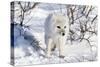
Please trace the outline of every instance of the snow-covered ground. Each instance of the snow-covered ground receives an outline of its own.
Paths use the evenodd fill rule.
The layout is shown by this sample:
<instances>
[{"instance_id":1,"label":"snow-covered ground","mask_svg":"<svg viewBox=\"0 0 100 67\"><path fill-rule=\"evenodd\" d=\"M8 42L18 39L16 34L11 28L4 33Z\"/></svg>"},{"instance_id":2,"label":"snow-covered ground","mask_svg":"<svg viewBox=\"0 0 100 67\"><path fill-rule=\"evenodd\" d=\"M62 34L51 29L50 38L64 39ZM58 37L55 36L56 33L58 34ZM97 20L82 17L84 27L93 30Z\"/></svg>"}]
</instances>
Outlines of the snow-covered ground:
<instances>
[{"instance_id":1,"label":"snow-covered ground","mask_svg":"<svg viewBox=\"0 0 100 67\"><path fill-rule=\"evenodd\" d=\"M59 58L59 51L57 50L54 51L51 58L46 58L45 55L46 55L44 51L43 50L39 50L39 52L34 50L35 49L31 46L33 45L30 45L30 41L26 40L25 40L23 36L19 36L21 37L18 37L16 41L17 45L14 49L15 53L14 51L15 59L15 65L24 65L37 64L41 64L56 63L63 63L67 62L65 63L77 62L88 61L92 61L97 60L97 46L93 45L92 48L88 43L88 42L84 40L81 42L73 42L73 44L67 43L66 42L65 51L65 58L63 59ZM37 28L36 32L35 30L28 30L28 34L31 33L33 34L30 36L34 36L34 37L38 42L39 40L39 46L45 50L46 46L44 42L44 33L45 32L41 31L39 33L38 28L37 26L36 30ZM38 53L42 54L42 55L39 55ZM43 28L42 26L41 29ZM44 56L42 56L43 54Z\"/></svg>"},{"instance_id":2,"label":"snow-covered ground","mask_svg":"<svg viewBox=\"0 0 100 67\"><path fill-rule=\"evenodd\" d=\"M31 12L25 14L24 24L25 26L29 26L29 28L23 27L22 27L19 25L15 25L14 28L14 47L12 47L12 49L14 48L14 59L15 65L25 65L40 64L44 64L61 63L71 63L78 62L89 61L93 61L97 60L97 36L93 34L91 38L90 36L91 46L87 40L83 40L80 42L76 40L76 41L73 41L71 44L70 40L66 41L66 46L64 47L65 49L65 58L59 58L59 51L56 49L52 54L51 58L47 58L46 55L46 46L44 40L44 24L45 20L49 13L56 12L61 12L66 13L66 9L65 5L46 4L39 4L37 7L32 10L30 10ZM75 34L75 38L77 39L80 34L79 30L75 30L78 29L79 29L79 22L78 20L76 21L77 23L70 26L71 29L76 32L77 36L77 38ZM20 11L19 11L15 12L14 22L15 21L16 23L20 23L19 17L18 19L17 16L19 13L20 15ZM87 32L84 37L88 37L90 34ZM81 20L85 21L84 17L79 20ZM60 9L62 8L62 10L58 10ZM76 12L75 16L77 14ZM17 7L16 9L18 9ZM94 12L93 14L95 14ZM26 15L27 14L29 15Z\"/></svg>"}]
</instances>

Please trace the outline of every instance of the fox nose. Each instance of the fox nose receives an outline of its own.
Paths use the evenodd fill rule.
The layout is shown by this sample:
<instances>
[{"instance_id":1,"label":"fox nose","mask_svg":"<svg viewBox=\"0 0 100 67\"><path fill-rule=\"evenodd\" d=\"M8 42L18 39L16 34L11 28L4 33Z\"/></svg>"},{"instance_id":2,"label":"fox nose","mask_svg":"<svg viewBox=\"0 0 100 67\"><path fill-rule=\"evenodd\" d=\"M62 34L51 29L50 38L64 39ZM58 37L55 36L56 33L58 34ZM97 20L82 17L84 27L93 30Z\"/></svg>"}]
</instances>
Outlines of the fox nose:
<instances>
[{"instance_id":1,"label":"fox nose","mask_svg":"<svg viewBox=\"0 0 100 67\"><path fill-rule=\"evenodd\" d=\"M66 33L62 33L62 36L66 35L64 34Z\"/></svg>"}]
</instances>

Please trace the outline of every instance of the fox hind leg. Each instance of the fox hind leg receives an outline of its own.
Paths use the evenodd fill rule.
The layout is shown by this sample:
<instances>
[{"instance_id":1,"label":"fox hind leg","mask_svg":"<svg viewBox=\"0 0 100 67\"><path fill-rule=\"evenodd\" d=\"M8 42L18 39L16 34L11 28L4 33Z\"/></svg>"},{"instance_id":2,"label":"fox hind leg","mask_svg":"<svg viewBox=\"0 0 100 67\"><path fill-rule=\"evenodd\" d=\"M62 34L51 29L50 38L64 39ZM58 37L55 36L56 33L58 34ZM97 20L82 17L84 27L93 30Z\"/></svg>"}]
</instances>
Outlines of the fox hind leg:
<instances>
[{"instance_id":1,"label":"fox hind leg","mask_svg":"<svg viewBox=\"0 0 100 67\"><path fill-rule=\"evenodd\" d=\"M47 57L50 57L51 53L51 49L52 45L51 47L52 43L52 39L50 39L52 38L48 39L47 48Z\"/></svg>"}]
</instances>

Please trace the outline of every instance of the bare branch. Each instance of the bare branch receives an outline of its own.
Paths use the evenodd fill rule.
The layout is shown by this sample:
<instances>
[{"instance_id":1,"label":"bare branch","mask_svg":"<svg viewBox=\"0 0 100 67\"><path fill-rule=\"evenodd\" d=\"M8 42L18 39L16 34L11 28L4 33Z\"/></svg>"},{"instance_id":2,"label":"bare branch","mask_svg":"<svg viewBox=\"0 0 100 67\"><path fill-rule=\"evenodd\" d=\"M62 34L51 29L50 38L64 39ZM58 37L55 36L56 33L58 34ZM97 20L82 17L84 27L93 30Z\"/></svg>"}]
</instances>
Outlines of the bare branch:
<instances>
[{"instance_id":1,"label":"bare branch","mask_svg":"<svg viewBox=\"0 0 100 67\"><path fill-rule=\"evenodd\" d=\"M87 18L89 14L92 10L92 6L91 6L86 16L86 18Z\"/></svg>"},{"instance_id":2,"label":"bare branch","mask_svg":"<svg viewBox=\"0 0 100 67\"><path fill-rule=\"evenodd\" d=\"M91 22L93 23L94 21L97 17L97 15L96 15Z\"/></svg>"},{"instance_id":3,"label":"bare branch","mask_svg":"<svg viewBox=\"0 0 100 67\"><path fill-rule=\"evenodd\" d=\"M71 13L72 23L73 25L74 21L74 17L72 8L70 8Z\"/></svg>"}]
</instances>

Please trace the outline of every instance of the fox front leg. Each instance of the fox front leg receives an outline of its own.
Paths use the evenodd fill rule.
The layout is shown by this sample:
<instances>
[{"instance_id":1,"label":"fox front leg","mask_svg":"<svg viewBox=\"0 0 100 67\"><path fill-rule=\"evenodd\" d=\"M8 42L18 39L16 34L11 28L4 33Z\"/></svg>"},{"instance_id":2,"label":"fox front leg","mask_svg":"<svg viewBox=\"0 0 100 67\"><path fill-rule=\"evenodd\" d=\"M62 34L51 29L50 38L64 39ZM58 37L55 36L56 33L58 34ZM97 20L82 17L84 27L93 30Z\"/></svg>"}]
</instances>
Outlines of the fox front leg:
<instances>
[{"instance_id":1,"label":"fox front leg","mask_svg":"<svg viewBox=\"0 0 100 67\"><path fill-rule=\"evenodd\" d=\"M59 56L60 58L64 58L64 56L65 58L64 53L65 41L65 39L64 38L60 38L59 43L60 41L59 46Z\"/></svg>"}]
</instances>

